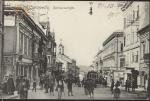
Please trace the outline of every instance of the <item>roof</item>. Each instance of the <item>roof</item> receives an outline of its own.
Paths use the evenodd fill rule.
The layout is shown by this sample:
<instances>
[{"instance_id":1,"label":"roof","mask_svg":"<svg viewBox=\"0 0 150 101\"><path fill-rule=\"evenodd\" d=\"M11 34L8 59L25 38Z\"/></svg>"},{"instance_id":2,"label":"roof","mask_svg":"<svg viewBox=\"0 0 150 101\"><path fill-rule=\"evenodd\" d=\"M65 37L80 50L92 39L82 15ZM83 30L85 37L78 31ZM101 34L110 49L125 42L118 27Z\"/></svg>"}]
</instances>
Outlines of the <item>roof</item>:
<instances>
[{"instance_id":1,"label":"roof","mask_svg":"<svg viewBox=\"0 0 150 101\"><path fill-rule=\"evenodd\" d=\"M104 46L110 41L114 38L117 37L123 37L123 32L121 31L116 31L118 32L114 32L103 42L103 46Z\"/></svg>"},{"instance_id":2,"label":"roof","mask_svg":"<svg viewBox=\"0 0 150 101\"><path fill-rule=\"evenodd\" d=\"M150 32L150 24L148 24L148 25L140 29L137 33L140 34L144 34L144 32Z\"/></svg>"},{"instance_id":3,"label":"roof","mask_svg":"<svg viewBox=\"0 0 150 101\"><path fill-rule=\"evenodd\" d=\"M123 11L124 11L135 1L126 1L124 5L121 9Z\"/></svg>"},{"instance_id":4,"label":"roof","mask_svg":"<svg viewBox=\"0 0 150 101\"><path fill-rule=\"evenodd\" d=\"M97 54L95 55L97 56L103 52L103 50L99 50Z\"/></svg>"},{"instance_id":5,"label":"roof","mask_svg":"<svg viewBox=\"0 0 150 101\"><path fill-rule=\"evenodd\" d=\"M23 8L19 7L5 7L4 12L6 15L6 12L13 12L17 14L21 14L19 13L23 14L23 17L27 22L31 27L32 25L32 29L33 28L40 33L43 38L47 40L47 38L42 30L33 20L26 12Z\"/></svg>"}]
</instances>

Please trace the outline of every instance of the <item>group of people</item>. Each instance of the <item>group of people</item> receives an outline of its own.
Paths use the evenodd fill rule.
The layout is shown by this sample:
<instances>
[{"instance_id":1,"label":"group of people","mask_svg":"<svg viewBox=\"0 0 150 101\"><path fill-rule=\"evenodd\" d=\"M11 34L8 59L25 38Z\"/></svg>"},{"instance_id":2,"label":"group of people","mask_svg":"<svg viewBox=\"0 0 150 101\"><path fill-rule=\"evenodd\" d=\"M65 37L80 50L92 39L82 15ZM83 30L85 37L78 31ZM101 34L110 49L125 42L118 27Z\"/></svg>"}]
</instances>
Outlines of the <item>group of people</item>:
<instances>
[{"instance_id":1,"label":"group of people","mask_svg":"<svg viewBox=\"0 0 150 101\"><path fill-rule=\"evenodd\" d=\"M110 90L111 90L112 94L114 94L114 98L118 99L120 96L121 91L120 90L118 87L120 86L120 82L117 80L115 83L113 79L112 79ZM115 88L114 89L114 87L115 87Z\"/></svg>"},{"instance_id":2,"label":"group of people","mask_svg":"<svg viewBox=\"0 0 150 101\"><path fill-rule=\"evenodd\" d=\"M136 84L135 79L130 80L129 78L128 78L125 83L125 91L130 92L130 88L132 88L132 91L135 91L135 88L137 88L137 82Z\"/></svg>"},{"instance_id":3,"label":"group of people","mask_svg":"<svg viewBox=\"0 0 150 101\"><path fill-rule=\"evenodd\" d=\"M3 82L1 84L2 93L5 94L13 95L15 90L15 88L17 88L17 85L15 86L13 78L13 76L11 75L7 76L5 76Z\"/></svg>"},{"instance_id":4,"label":"group of people","mask_svg":"<svg viewBox=\"0 0 150 101\"><path fill-rule=\"evenodd\" d=\"M107 87L107 82L106 78L102 77L100 77L98 81L99 81L99 84L105 86L103 87Z\"/></svg>"},{"instance_id":5,"label":"group of people","mask_svg":"<svg viewBox=\"0 0 150 101\"><path fill-rule=\"evenodd\" d=\"M14 83L13 75L8 75L10 76L5 76L3 81L1 85L2 93L5 94L14 95L14 92L17 91L17 92L20 96L21 99L26 99L28 94L28 91L30 87L30 83L28 79L26 78L28 77L23 76L19 76L17 77L15 82Z\"/></svg>"},{"instance_id":6,"label":"group of people","mask_svg":"<svg viewBox=\"0 0 150 101\"><path fill-rule=\"evenodd\" d=\"M39 84L41 87L42 90L44 88L45 89L45 93L50 93L51 96L51 93L54 97L54 91L57 91L58 92L59 87L61 89L61 93L64 93L65 96L64 88L66 88L64 86L66 83L68 91L68 96L73 96L73 92L72 87L73 87L73 83L75 83L74 79L72 78L66 78L68 79L65 78L61 75L54 75L50 74L48 75L42 75L40 76L40 80Z\"/></svg>"},{"instance_id":7,"label":"group of people","mask_svg":"<svg viewBox=\"0 0 150 101\"><path fill-rule=\"evenodd\" d=\"M94 97L94 91L95 85L96 85L94 80L92 79L88 79L84 78L82 81L82 83L84 87L85 96L86 95L90 95L90 97Z\"/></svg>"}]
</instances>

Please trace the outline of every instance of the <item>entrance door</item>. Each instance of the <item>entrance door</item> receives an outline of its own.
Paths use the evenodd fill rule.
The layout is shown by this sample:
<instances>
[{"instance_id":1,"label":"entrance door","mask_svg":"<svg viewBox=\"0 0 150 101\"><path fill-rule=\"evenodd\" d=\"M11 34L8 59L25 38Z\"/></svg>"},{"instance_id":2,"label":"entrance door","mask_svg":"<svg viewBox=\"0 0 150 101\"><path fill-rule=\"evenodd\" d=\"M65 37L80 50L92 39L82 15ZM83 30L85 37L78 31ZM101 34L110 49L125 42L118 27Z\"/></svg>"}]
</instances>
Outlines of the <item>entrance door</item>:
<instances>
[{"instance_id":1,"label":"entrance door","mask_svg":"<svg viewBox=\"0 0 150 101\"><path fill-rule=\"evenodd\" d=\"M132 78L132 77L131 73L127 73L127 77L130 81Z\"/></svg>"}]
</instances>

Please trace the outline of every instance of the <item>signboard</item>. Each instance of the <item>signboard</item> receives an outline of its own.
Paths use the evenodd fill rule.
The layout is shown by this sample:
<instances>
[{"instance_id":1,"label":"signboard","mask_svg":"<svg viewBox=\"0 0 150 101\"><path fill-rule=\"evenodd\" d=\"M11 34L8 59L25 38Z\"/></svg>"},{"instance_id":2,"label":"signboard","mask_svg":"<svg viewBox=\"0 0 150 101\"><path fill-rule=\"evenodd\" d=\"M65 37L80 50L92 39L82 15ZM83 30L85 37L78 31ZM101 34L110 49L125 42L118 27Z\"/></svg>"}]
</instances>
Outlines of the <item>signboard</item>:
<instances>
[{"instance_id":1,"label":"signboard","mask_svg":"<svg viewBox=\"0 0 150 101\"><path fill-rule=\"evenodd\" d=\"M15 26L15 16L10 15L8 16L4 16L4 26Z\"/></svg>"}]
</instances>

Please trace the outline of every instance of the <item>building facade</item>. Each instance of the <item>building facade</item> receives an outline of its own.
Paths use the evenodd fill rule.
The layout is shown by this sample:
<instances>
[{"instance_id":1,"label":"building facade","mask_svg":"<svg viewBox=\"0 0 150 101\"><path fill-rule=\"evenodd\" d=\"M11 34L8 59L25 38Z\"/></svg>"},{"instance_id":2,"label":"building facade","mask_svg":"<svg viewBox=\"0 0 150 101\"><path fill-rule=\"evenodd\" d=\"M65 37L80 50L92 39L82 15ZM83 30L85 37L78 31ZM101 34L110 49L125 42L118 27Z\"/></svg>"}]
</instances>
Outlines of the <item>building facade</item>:
<instances>
[{"instance_id":1,"label":"building facade","mask_svg":"<svg viewBox=\"0 0 150 101\"><path fill-rule=\"evenodd\" d=\"M149 62L150 64L150 48L149 50L150 46L150 24L146 26L138 31L138 35L140 39L140 70L139 68L140 74L140 79L141 83L140 81L140 86L145 88L145 90L147 90L148 84L149 74L150 66Z\"/></svg>"},{"instance_id":2,"label":"building facade","mask_svg":"<svg viewBox=\"0 0 150 101\"><path fill-rule=\"evenodd\" d=\"M140 74L139 69L140 71L140 43L139 38L137 34L137 33L141 28L149 23L149 2L139 2L127 1L123 7L122 6L122 10L124 18L124 29L123 29L125 34L124 35L124 51L123 55L125 56L125 61L124 70L125 68L124 82L128 77L131 81L132 79L132 70L135 70L139 72L139 75L137 77L136 82L137 80L137 85L139 86L141 85Z\"/></svg>"},{"instance_id":3,"label":"building facade","mask_svg":"<svg viewBox=\"0 0 150 101\"><path fill-rule=\"evenodd\" d=\"M15 79L16 77L17 76L23 75L26 76L31 82L33 79L37 79L38 80L40 75L44 73L46 73L47 67L47 43L49 43L48 40L50 40L42 30L30 17L22 8L16 7L6 7L4 17L5 20L4 27L5 25L4 30L5 34L4 39L4 69L3 71L4 75L14 74L13 75Z\"/></svg>"},{"instance_id":4,"label":"building facade","mask_svg":"<svg viewBox=\"0 0 150 101\"><path fill-rule=\"evenodd\" d=\"M48 37L47 45L47 49L46 53L47 57L47 70L53 72L54 71L56 66L55 67L56 63L56 47L57 45L55 41L55 33L54 32L50 32L50 29L49 22L46 24L48 25L46 33L47 39Z\"/></svg>"},{"instance_id":5,"label":"building facade","mask_svg":"<svg viewBox=\"0 0 150 101\"><path fill-rule=\"evenodd\" d=\"M64 73L65 77L67 78L70 73L73 77L79 77L79 69L76 64L76 60L72 59L66 55L65 55L64 51L64 47L61 42L58 47L57 61L62 63L62 65L61 69Z\"/></svg>"},{"instance_id":6,"label":"building facade","mask_svg":"<svg viewBox=\"0 0 150 101\"><path fill-rule=\"evenodd\" d=\"M121 76L122 71L120 70L122 70L120 62L120 59L123 58L119 56L122 54L123 50L123 32L119 31L117 32L113 32L103 43L103 59L102 57L103 65L103 71L108 71L104 74L107 74L108 79L108 83L110 83L112 78L113 79L116 80L114 81L121 79L122 75Z\"/></svg>"}]
</instances>

